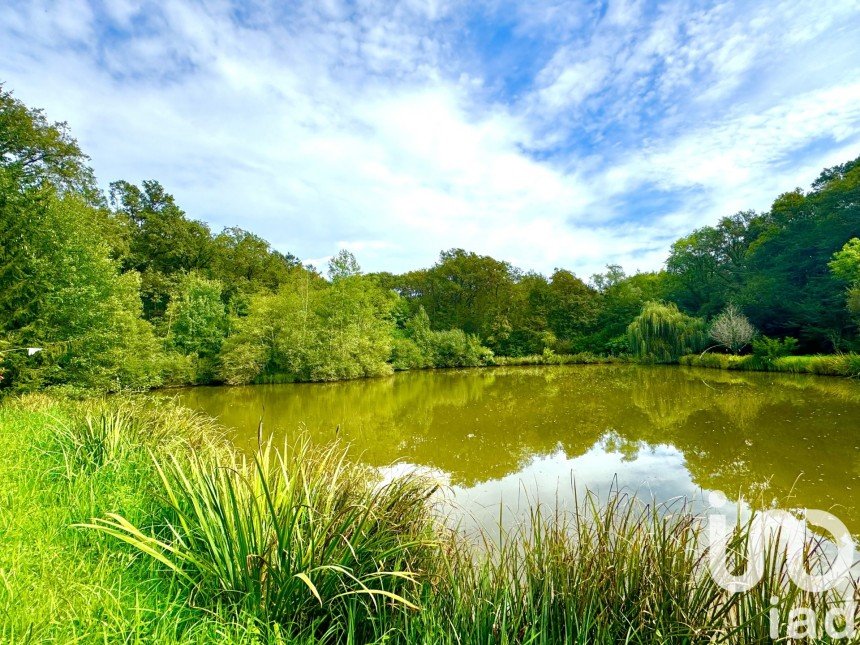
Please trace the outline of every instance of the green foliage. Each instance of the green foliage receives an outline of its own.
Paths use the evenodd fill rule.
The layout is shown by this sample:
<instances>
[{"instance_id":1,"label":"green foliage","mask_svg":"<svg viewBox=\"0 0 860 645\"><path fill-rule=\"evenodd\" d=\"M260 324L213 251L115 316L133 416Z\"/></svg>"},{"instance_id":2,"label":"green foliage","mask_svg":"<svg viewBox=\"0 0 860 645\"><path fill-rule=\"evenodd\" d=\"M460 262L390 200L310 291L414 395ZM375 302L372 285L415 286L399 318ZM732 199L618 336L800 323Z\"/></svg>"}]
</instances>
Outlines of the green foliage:
<instances>
[{"instance_id":1,"label":"green foliage","mask_svg":"<svg viewBox=\"0 0 860 645\"><path fill-rule=\"evenodd\" d=\"M200 382L211 382L215 377L214 370L215 366L210 367L209 364L192 355L187 355L177 351L168 350L163 352L158 363L159 370L163 384L169 386L176 386L192 384ZM208 378L206 378L207 369L212 372Z\"/></svg>"},{"instance_id":2,"label":"green foliage","mask_svg":"<svg viewBox=\"0 0 860 645\"><path fill-rule=\"evenodd\" d=\"M165 315L167 344L185 354L194 354L199 357L213 358L218 354L227 330L227 319L225 306L222 300L222 286L218 281L208 280L195 273L189 273L180 277L174 289Z\"/></svg>"},{"instance_id":3,"label":"green foliage","mask_svg":"<svg viewBox=\"0 0 860 645\"><path fill-rule=\"evenodd\" d=\"M103 467L109 464L116 464L126 456L130 431L134 421L127 408L117 407L112 409L86 410L79 418L65 423L61 421L57 424L57 438L63 454L66 472L71 473L77 470Z\"/></svg>"},{"instance_id":4,"label":"green foliage","mask_svg":"<svg viewBox=\"0 0 860 645\"><path fill-rule=\"evenodd\" d=\"M467 334L458 328L450 330L433 332L432 339L433 359L436 367L475 367L484 364L490 360L492 356L491 351L482 346L477 336Z\"/></svg>"},{"instance_id":5,"label":"green foliage","mask_svg":"<svg viewBox=\"0 0 860 645\"><path fill-rule=\"evenodd\" d=\"M418 609L407 597L413 595L418 574L433 551L432 521L424 505L436 486L417 478L405 478L378 485L373 471L346 460L344 451L337 447L313 451L304 443L294 449L274 450L267 444L250 462L235 457L225 460L191 455L189 462L172 457L156 460L161 487L169 505L172 530L164 539L144 532L117 514L90 526L125 541L160 562L192 586L199 601L217 609L225 605L296 631L316 632L328 640L348 634L364 642L362 626L382 605Z\"/></svg>"},{"instance_id":6,"label":"green foliage","mask_svg":"<svg viewBox=\"0 0 860 645\"><path fill-rule=\"evenodd\" d=\"M860 238L855 237L848 241L839 252L834 253L833 258L828 265L834 277L848 284L846 295L846 307L855 323L860 327Z\"/></svg>"},{"instance_id":7,"label":"green foliage","mask_svg":"<svg viewBox=\"0 0 860 645\"><path fill-rule=\"evenodd\" d=\"M846 282L850 282L856 248L849 243L857 234L857 221L860 214L860 164L855 161L825 170L807 193L798 190L783 194L775 200L769 212L758 214L747 212L723 220L715 227L705 227L675 244L667 264L672 283L670 298L688 312L700 315L710 315L721 309L730 299L742 307L754 325L767 335L796 337L804 351L837 351L847 345L845 338L855 332L857 319L844 305Z\"/></svg>"},{"instance_id":8,"label":"green foliage","mask_svg":"<svg viewBox=\"0 0 860 645\"><path fill-rule=\"evenodd\" d=\"M625 358L609 356L601 356L588 352L584 352L576 354L559 354L547 349L541 354L517 357L493 356L492 365L503 366L540 365L563 365L576 364L580 365L593 364L604 364L625 362Z\"/></svg>"},{"instance_id":9,"label":"green foliage","mask_svg":"<svg viewBox=\"0 0 860 645\"><path fill-rule=\"evenodd\" d=\"M702 316L714 315L726 306L743 283L748 251L759 229L759 216L752 211L744 211L730 217L723 217L716 226L701 228L674 243L667 265L674 297L683 308Z\"/></svg>"},{"instance_id":10,"label":"green foliage","mask_svg":"<svg viewBox=\"0 0 860 645\"><path fill-rule=\"evenodd\" d=\"M115 216L123 222L128 232L128 255L122 259L124 268L139 271L144 277L144 307L149 320L163 316L172 285L169 279L173 274L204 269L212 259L212 243L208 227L200 222L188 220L171 195L155 180L144 181L142 189L125 181L112 182L110 193Z\"/></svg>"},{"instance_id":11,"label":"green foliage","mask_svg":"<svg viewBox=\"0 0 860 645\"><path fill-rule=\"evenodd\" d=\"M298 260L290 254L283 254L272 249L268 242L250 232L237 227L225 228L212 240L212 260L208 274L210 278L220 281L223 285L226 301L230 303L233 313L244 313L245 296L263 291L275 292L282 285L291 282L297 274L303 271Z\"/></svg>"},{"instance_id":12,"label":"green foliage","mask_svg":"<svg viewBox=\"0 0 860 645\"><path fill-rule=\"evenodd\" d=\"M290 254L277 252L264 239L237 227L213 235L206 224L189 218L159 181L112 182L109 201L98 190L87 159L62 123L50 123L41 111L28 108L0 88L0 347L45 346L38 357L19 352L1 356L2 386L29 387L68 384L83 388L120 389L223 380L230 383L339 379L383 375L395 369L479 366L510 359L597 353L623 357L631 340L642 358L669 362L696 345L696 330L683 328L689 319L648 327L639 314L654 301L673 302L682 314L716 318L710 332L725 326L718 342L740 352L749 334L738 334L741 316L715 315L734 302L763 334L797 337L799 350L809 352L852 350L860 346L860 246L856 224L860 210L860 159L823 170L808 193L799 189L779 196L767 213L741 212L695 231L674 244L665 271L627 275L615 264L586 284L571 272L558 267L549 277L520 270L503 261L458 249L444 251L433 267L400 275L363 276L354 255L343 249L329 262L330 283Z\"/></svg>"},{"instance_id":13,"label":"green foliage","mask_svg":"<svg viewBox=\"0 0 860 645\"><path fill-rule=\"evenodd\" d=\"M7 365L10 380L19 386L33 387L63 383L107 389L152 387L160 382L157 365L159 349L150 325L141 319L138 276L134 272L120 275L99 230L99 218L93 208L73 193L59 196L48 190L28 190L22 193L2 181L9 176L0 170L0 265L0 332L10 344L45 347L36 361L10 356Z\"/></svg>"},{"instance_id":14,"label":"green foliage","mask_svg":"<svg viewBox=\"0 0 860 645\"><path fill-rule=\"evenodd\" d=\"M400 371L414 369L421 369L429 366L421 349L411 338L395 337L392 341L392 350L390 362L394 369Z\"/></svg>"},{"instance_id":15,"label":"green foliage","mask_svg":"<svg viewBox=\"0 0 860 645\"><path fill-rule=\"evenodd\" d=\"M777 615L783 624L791 607L806 606L812 596L786 584L787 564L774 548L769 548L760 593L730 594L723 591L709 575L698 547L707 528L684 504L652 505L613 491L605 500L588 493L573 515L534 507L528 522L498 538L486 536L481 548L490 551L485 555L455 542L442 565L441 582L426 594L427 613L407 616L405 642L543 642L547 643L698 642L750 643L768 641L770 596L778 596ZM742 524L728 547L732 550L745 549L749 524ZM821 558L822 544L813 541L809 548L812 559Z\"/></svg>"},{"instance_id":16,"label":"green foliage","mask_svg":"<svg viewBox=\"0 0 860 645\"><path fill-rule=\"evenodd\" d=\"M0 411L0 495L4 501L0 506L0 609L0 641L11 643L32 642L108 642L112 641L174 643L237 641L249 632L191 607L183 589L162 578L160 569L112 539L73 526L109 512L118 512L136 523L151 525L153 518L162 517L156 477L148 449L181 453L187 443L211 445L217 440L213 422L172 405L117 404L115 397L103 402L70 403L38 394L18 398L8 397Z\"/></svg>"},{"instance_id":17,"label":"green foliage","mask_svg":"<svg viewBox=\"0 0 860 645\"><path fill-rule=\"evenodd\" d=\"M268 339L265 334L259 334L254 324L261 321L265 314L261 309L255 310L254 315L236 322L235 333L224 344L220 358L218 372L219 379L228 384L233 385L250 383L263 376L264 370L269 363L270 349L264 344ZM275 332L271 326L268 331Z\"/></svg>"},{"instance_id":18,"label":"green foliage","mask_svg":"<svg viewBox=\"0 0 860 645\"><path fill-rule=\"evenodd\" d=\"M310 282L306 282L295 289L284 287L276 294L261 294L251 298L247 317L234 317L231 323L232 333L223 344L220 356L220 377L229 384L249 383L264 374L284 373L295 374L306 368L305 351L312 338L316 336L316 321L311 304L317 297Z\"/></svg>"},{"instance_id":19,"label":"green foliage","mask_svg":"<svg viewBox=\"0 0 860 645\"><path fill-rule=\"evenodd\" d=\"M610 339L604 343L604 347L607 353L611 356L623 356L629 354L629 343L626 334L623 334Z\"/></svg>"},{"instance_id":20,"label":"green foliage","mask_svg":"<svg viewBox=\"0 0 860 645\"><path fill-rule=\"evenodd\" d=\"M247 383L268 375L281 374L296 380L321 381L384 375L392 372L389 363L393 325L389 313L393 301L369 277L354 275L341 278L330 284L312 283L309 276L293 285L284 285L276 295L258 295L251 300L248 315L233 320L233 334L225 341L220 358L222 378L229 383Z\"/></svg>"},{"instance_id":21,"label":"green foliage","mask_svg":"<svg viewBox=\"0 0 860 645\"><path fill-rule=\"evenodd\" d=\"M92 171L87 165L88 160L70 134L66 123L49 123L42 110L27 108L0 84L0 168L9 176L15 177L22 190L41 188L45 182L61 192L77 192L92 201L98 198Z\"/></svg>"},{"instance_id":22,"label":"green foliage","mask_svg":"<svg viewBox=\"0 0 860 645\"><path fill-rule=\"evenodd\" d=\"M838 251L833 254L833 259L827 264L835 277L848 283L854 283L860 281L860 238L855 237L850 240Z\"/></svg>"},{"instance_id":23,"label":"green foliage","mask_svg":"<svg viewBox=\"0 0 860 645\"><path fill-rule=\"evenodd\" d=\"M401 369L432 367L475 367L492 363L493 352L482 345L477 336L468 334L459 329L435 331L430 328L429 318L422 306L418 311L406 324L404 330L405 338L399 339L397 361L394 366Z\"/></svg>"},{"instance_id":24,"label":"green foliage","mask_svg":"<svg viewBox=\"0 0 860 645\"><path fill-rule=\"evenodd\" d=\"M785 355L767 359L759 355L738 356L717 354L689 355L681 357L679 363L686 366L749 371L767 371L800 374L811 374L825 376L860 377L860 356L853 353L835 355L813 356L795 356Z\"/></svg>"},{"instance_id":25,"label":"green foliage","mask_svg":"<svg viewBox=\"0 0 860 645\"><path fill-rule=\"evenodd\" d=\"M708 368L729 370L736 369L743 369L743 366L749 362L749 356L740 356L727 354L706 353L702 354L688 355L682 356L679 360L679 364L692 367L704 367Z\"/></svg>"},{"instance_id":26,"label":"green foliage","mask_svg":"<svg viewBox=\"0 0 860 645\"><path fill-rule=\"evenodd\" d=\"M334 282L347 278L361 275L361 269L354 255L346 249L342 249L329 261L329 278Z\"/></svg>"},{"instance_id":27,"label":"green foliage","mask_svg":"<svg viewBox=\"0 0 860 645\"><path fill-rule=\"evenodd\" d=\"M482 256L459 249L441 252L439 261L431 269L413 272L402 276L396 288L403 295L414 301L416 308L421 305L426 311L435 330L461 329L468 334L476 334L492 345L504 342L511 328L509 320L513 298L515 272L509 264L486 256Z\"/></svg>"},{"instance_id":28,"label":"green foliage","mask_svg":"<svg viewBox=\"0 0 860 645\"><path fill-rule=\"evenodd\" d=\"M848 289L846 296L846 307L857 325L860 326L860 285L855 285Z\"/></svg>"},{"instance_id":29,"label":"green foliage","mask_svg":"<svg viewBox=\"0 0 860 645\"><path fill-rule=\"evenodd\" d=\"M776 359L791 355L796 351L798 344L797 339L788 337L781 340L763 336L752 341L753 355L762 361L767 364L772 364Z\"/></svg>"},{"instance_id":30,"label":"green foliage","mask_svg":"<svg viewBox=\"0 0 860 645\"><path fill-rule=\"evenodd\" d=\"M615 354L627 352L626 333L629 325L639 314L646 302L664 299L666 290L666 275L662 273L640 273L630 276L625 275L621 267L609 265L605 273L592 276L592 282L599 287L600 299L598 313L593 332L585 340L585 345L578 348ZM622 350L618 343L620 337L625 337L625 348Z\"/></svg>"},{"instance_id":31,"label":"green foliage","mask_svg":"<svg viewBox=\"0 0 860 645\"><path fill-rule=\"evenodd\" d=\"M860 357L855 353L846 354L819 356L788 356L774 360L773 366L774 371L797 373L804 373L820 375L856 377L860 376Z\"/></svg>"},{"instance_id":32,"label":"green foliage","mask_svg":"<svg viewBox=\"0 0 860 645\"><path fill-rule=\"evenodd\" d=\"M563 341L572 341L583 335L595 325L600 309L600 301L595 290L588 286L571 272L563 269L556 269L550 279L549 297L547 316L548 325L557 338Z\"/></svg>"},{"instance_id":33,"label":"green foliage","mask_svg":"<svg viewBox=\"0 0 860 645\"><path fill-rule=\"evenodd\" d=\"M390 317L391 300L371 279L358 275L341 276L329 288L318 291L319 298L315 312L318 320L318 334L308 354L309 367L307 374L311 380L333 380L371 376L383 376L391 373L391 367L387 362L391 353L391 340L393 332L393 323Z\"/></svg>"},{"instance_id":34,"label":"green foliage","mask_svg":"<svg viewBox=\"0 0 860 645\"><path fill-rule=\"evenodd\" d=\"M676 305L653 301L645 304L641 314L628 326L628 339L632 352L641 358L662 362L672 362L684 355L701 349L705 336L703 321L689 316L679 311Z\"/></svg>"}]
</instances>

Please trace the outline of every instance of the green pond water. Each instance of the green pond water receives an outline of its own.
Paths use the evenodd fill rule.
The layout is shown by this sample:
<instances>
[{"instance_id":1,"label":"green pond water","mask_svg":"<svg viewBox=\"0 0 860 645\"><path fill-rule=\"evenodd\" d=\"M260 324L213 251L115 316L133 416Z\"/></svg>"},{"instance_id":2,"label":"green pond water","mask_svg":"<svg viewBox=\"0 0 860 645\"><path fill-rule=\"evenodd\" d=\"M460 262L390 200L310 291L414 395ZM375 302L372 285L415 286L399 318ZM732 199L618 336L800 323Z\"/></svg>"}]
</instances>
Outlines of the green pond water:
<instances>
[{"instance_id":1,"label":"green pond water","mask_svg":"<svg viewBox=\"0 0 860 645\"><path fill-rule=\"evenodd\" d=\"M417 467L439 477L459 507L484 525L498 519L500 506L513 518L534 501L563 505L574 500L574 487L606 494L614 485L662 501L683 497L700 500L707 491L723 491L730 500L748 499L748 507L822 508L838 516L856 536L860 535L860 382L835 378L735 372L669 367L592 365L411 372L387 378L334 383L190 388L178 394L182 402L219 418L240 448L253 449L261 415L266 435L281 441L305 429L316 442L338 437L351 443L355 457L393 473Z\"/></svg>"}]
</instances>

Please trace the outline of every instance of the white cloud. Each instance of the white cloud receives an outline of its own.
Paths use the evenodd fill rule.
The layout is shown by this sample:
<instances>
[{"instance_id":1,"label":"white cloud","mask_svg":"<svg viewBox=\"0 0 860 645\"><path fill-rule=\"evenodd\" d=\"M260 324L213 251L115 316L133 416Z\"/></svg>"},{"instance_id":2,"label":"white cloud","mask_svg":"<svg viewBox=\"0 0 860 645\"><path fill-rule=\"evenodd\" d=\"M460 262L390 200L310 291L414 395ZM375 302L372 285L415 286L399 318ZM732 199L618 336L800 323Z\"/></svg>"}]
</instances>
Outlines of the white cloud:
<instances>
[{"instance_id":1,"label":"white cloud","mask_svg":"<svg viewBox=\"0 0 860 645\"><path fill-rule=\"evenodd\" d=\"M174 2L157 6L112 0L103 14L70 2L49 13L39 4L17 6L0 17L0 38L9 48L0 62L0 76L26 103L47 108L49 117L68 120L103 180L159 178L191 215L219 226L239 224L268 238L280 249L323 262L339 247L354 250L365 269L401 271L433 263L440 249L463 247L546 272L563 265L586 276L608 262L620 262L630 270L658 267L672 237L742 207L763 208L778 192L811 180L821 165L856 156L860 121L858 79L835 69L800 82L780 81L779 60L804 65L800 52L772 59L785 43L818 48L817 66L830 41L847 48L847 32L837 38L808 27L795 4L752 26L727 9L686 13L681 2L654 11L635 3L612 3L601 23L582 7L535 3L518 7L519 30L533 34L549 28L558 39L560 15L571 34L518 99L486 101L484 77L464 72L454 38L462 6L440 2L366 3L360 9L335 2L301 4L287 17L276 3L255 6L238 22L228 2ZM669 212L638 217L635 192L649 188L679 193L678 203ZM763 70L778 78L738 101L738 92ZM791 19L765 42L752 46L745 37L764 34L783 14ZM614 140L609 124L624 124L635 136ZM834 23L846 6L831 5L821 18ZM524 152L570 143L546 158ZM794 159L808 145L824 138L830 142ZM103 33L106 22L126 35Z\"/></svg>"}]
</instances>

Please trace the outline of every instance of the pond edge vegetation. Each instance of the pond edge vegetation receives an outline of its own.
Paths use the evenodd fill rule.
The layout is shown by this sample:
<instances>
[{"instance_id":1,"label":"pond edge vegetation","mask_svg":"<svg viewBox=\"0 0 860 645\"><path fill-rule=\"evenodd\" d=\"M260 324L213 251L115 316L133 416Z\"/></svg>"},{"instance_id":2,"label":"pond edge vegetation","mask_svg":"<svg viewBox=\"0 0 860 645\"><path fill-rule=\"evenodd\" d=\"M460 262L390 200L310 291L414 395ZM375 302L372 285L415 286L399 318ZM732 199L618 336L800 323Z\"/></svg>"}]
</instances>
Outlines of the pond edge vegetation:
<instances>
[{"instance_id":1,"label":"pond edge vegetation","mask_svg":"<svg viewBox=\"0 0 860 645\"><path fill-rule=\"evenodd\" d=\"M468 540L443 522L433 493L439 484L416 472L381 481L377 471L350 460L346 445L310 446L297 435L292 443L278 448L264 441L255 455L241 455L221 439L220 429L211 419L168 402L157 408L140 400L60 401L42 394L7 400L0 409L4 432L3 470L7 496L28 494L30 498L0 510L0 522L7 527L22 503L30 507L20 525L1 532L0 638L14 640L94 640L106 637L162 642L471 642L760 642L768 639L771 596L779 596L778 612L784 629L791 607L811 605L823 616L832 600L807 596L790 583L778 554L771 554L763 581L747 594L730 594L715 584L705 571L700 543L705 524L683 501L656 506L620 490L603 500L586 493L573 511L535 505L528 520L507 532L490 531ZM742 554L748 525L740 525L732 546Z\"/></svg>"}]
</instances>

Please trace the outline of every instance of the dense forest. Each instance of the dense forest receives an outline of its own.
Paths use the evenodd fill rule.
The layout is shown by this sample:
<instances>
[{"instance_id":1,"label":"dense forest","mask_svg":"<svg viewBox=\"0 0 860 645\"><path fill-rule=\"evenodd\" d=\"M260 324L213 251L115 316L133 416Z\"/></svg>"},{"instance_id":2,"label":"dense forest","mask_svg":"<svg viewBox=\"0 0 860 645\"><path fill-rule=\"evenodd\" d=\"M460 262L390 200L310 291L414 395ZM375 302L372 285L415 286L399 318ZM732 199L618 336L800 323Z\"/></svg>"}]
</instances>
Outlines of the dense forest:
<instances>
[{"instance_id":1,"label":"dense forest","mask_svg":"<svg viewBox=\"0 0 860 645\"><path fill-rule=\"evenodd\" d=\"M41 110L28 108L0 85L0 386L29 389L56 384L112 390L213 382L238 383L299 380L330 380L387 374L396 369L479 366L504 361L501 357L556 356L579 353L670 361L713 344L718 328L739 321L753 331L741 342L720 340L718 351L748 352L752 333L771 348L814 354L860 349L860 158L823 171L807 191L799 189L779 195L768 212L743 211L697 230L674 244L663 271L628 275L616 265L586 281L561 267L548 276L519 270L506 262L458 249L443 251L434 266L400 275L362 273L356 259L344 249L331 260L325 275L240 227L217 232L188 216L158 181L113 181L107 194L100 190L85 155L63 123L51 123Z\"/></svg>"}]
</instances>

